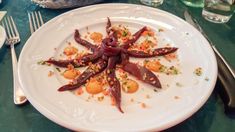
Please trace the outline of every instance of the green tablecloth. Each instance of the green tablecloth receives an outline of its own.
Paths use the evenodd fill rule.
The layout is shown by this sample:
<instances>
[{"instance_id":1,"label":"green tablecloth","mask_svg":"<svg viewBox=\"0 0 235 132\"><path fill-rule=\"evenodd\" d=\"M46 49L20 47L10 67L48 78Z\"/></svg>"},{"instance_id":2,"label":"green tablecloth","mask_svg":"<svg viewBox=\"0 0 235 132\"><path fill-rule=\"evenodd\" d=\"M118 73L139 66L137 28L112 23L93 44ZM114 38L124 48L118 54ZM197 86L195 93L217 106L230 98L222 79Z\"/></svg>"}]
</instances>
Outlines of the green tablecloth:
<instances>
[{"instance_id":1,"label":"green tablecloth","mask_svg":"<svg viewBox=\"0 0 235 132\"><path fill-rule=\"evenodd\" d=\"M12 71L10 49L4 45L0 51L0 131L3 132L26 132L31 131L35 132L48 131L71 131L52 122L39 113L36 109L34 109L30 103L28 103L22 106L18 106L14 105L13 100L13 94ZM235 131L235 119L224 114L224 110L222 101L218 93L220 87L217 83L215 90L209 99L203 107L191 117L178 125L171 128L165 131L173 132L178 131L182 132L195 131L202 131L219 132L226 131L230 132ZM208 35L212 41L218 48L231 65L235 68L235 16L226 24L214 24L209 22L205 20L201 17L201 8L189 8L193 15L199 22L202 27ZM16 52L18 56L26 41L29 37L30 33L28 21L27 12L38 10L41 12L45 20L47 21L60 14L71 9L57 10L44 9L35 5L29 0L3 0L3 2L0 6L1 11L5 10L8 11L8 15L12 15L16 21L21 37L21 43L16 46ZM183 12L187 7L182 4L179 0L165 0L164 4L157 8L167 11L176 15L183 18ZM139 1L129 0L109 0L104 3L118 2L125 3L132 3L139 4Z\"/></svg>"}]
</instances>

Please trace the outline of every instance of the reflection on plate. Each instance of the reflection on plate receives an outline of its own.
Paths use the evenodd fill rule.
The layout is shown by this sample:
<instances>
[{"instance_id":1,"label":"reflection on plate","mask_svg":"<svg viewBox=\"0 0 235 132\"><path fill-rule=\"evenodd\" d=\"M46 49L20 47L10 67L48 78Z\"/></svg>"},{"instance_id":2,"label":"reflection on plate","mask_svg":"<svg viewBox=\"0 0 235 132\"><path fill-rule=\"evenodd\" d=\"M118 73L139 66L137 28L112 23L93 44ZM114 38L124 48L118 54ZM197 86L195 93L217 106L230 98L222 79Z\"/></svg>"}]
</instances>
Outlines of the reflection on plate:
<instances>
[{"instance_id":1,"label":"reflection on plate","mask_svg":"<svg viewBox=\"0 0 235 132\"><path fill-rule=\"evenodd\" d=\"M103 4L85 7L68 12L53 19L47 23L30 37L23 49L19 61L19 75L21 84L26 95L29 100L36 109L51 120L63 126L74 130L99 131L135 131L154 130L159 131L168 128L181 122L193 114L203 105L210 95L214 87L216 79L217 73L216 61L213 53L206 39L194 28L179 18L166 12L156 9L137 5L125 4ZM59 52L65 46L67 41L74 42L73 37L73 33L75 29L79 29L84 33L87 27L92 31L105 32L104 28L106 24L106 17L109 16L114 24L122 24L127 25L131 30L136 31L144 26L151 27L155 32L162 28L165 31L158 34L160 45L169 44L179 48L178 52L181 74L171 77L163 75L159 75L160 80L165 89L159 92L153 92L150 86L140 82L141 89L144 94L137 94L131 95L136 98L137 102L144 102L148 107L144 109L137 103L130 102L130 96L124 94L122 98L123 102L122 106L125 112L124 114L117 111L115 107L111 106L108 102L97 103L95 100L88 102L81 96L77 96L70 92L58 92L57 89L62 85L66 83L66 81L57 76L47 77L49 71L53 71L59 74L53 66L49 67L36 64L41 60L45 60L53 56L58 58ZM194 72L197 67L202 68L202 76L197 76ZM151 98L147 99L145 97L145 93L151 94ZM140 59L132 59L132 61L140 62ZM78 45L78 49L82 51L82 47Z\"/></svg>"}]
</instances>

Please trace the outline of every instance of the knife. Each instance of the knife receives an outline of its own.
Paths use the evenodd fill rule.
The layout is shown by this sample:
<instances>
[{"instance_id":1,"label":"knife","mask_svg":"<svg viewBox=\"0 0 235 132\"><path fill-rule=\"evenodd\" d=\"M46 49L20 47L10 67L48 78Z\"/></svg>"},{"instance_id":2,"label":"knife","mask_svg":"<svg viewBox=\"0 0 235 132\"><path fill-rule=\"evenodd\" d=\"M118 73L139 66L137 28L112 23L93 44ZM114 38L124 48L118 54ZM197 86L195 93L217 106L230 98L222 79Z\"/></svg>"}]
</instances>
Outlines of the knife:
<instances>
[{"instance_id":1,"label":"knife","mask_svg":"<svg viewBox=\"0 0 235 132\"><path fill-rule=\"evenodd\" d=\"M196 28L208 41L212 48L215 54L217 60L218 66L218 76L219 80L222 85L221 89L219 89L222 99L224 103L225 111L228 114L235 114L235 74L231 67L220 53L215 46L210 40L198 23L195 19L192 18L192 17L187 10L184 13L185 20L190 24Z\"/></svg>"}]
</instances>

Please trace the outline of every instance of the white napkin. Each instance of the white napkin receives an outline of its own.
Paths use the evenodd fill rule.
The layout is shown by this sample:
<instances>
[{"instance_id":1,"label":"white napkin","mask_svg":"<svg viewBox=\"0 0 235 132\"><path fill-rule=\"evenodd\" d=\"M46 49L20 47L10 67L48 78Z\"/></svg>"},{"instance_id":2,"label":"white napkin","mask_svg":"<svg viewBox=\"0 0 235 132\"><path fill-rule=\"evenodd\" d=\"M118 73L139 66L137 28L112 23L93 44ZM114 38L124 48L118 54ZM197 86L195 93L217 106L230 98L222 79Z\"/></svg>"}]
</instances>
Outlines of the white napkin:
<instances>
[{"instance_id":1,"label":"white napkin","mask_svg":"<svg viewBox=\"0 0 235 132\"><path fill-rule=\"evenodd\" d=\"M1 25L0 27L0 48L1 48L5 41L6 37L5 31L3 27ZM6 13L6 11L0 11L0 22ZM1 0L0 1L1 3Z\"/></svg>"},{"instance_id":2,"label":"white napkin","mask_svg":"<svg viewBox=\"0 0 235 132\"><path fill-rule=\"evenodd\" d=\"M0 50L3 45L5 41L6 37L5 29L1 26L0 27Z\"/></svg>"},{"instance_id":3,"label":"white napkin","mask_svg":"<svg viewBox=\"0 0 235 132\"><path fill-rule=\"evenodd\" d=\"M5 11L0 11L0 22L1 20L5 15L7 12ZM2 0L0 0L0 1L1 1Z\"/></svg>"}]
</instances>

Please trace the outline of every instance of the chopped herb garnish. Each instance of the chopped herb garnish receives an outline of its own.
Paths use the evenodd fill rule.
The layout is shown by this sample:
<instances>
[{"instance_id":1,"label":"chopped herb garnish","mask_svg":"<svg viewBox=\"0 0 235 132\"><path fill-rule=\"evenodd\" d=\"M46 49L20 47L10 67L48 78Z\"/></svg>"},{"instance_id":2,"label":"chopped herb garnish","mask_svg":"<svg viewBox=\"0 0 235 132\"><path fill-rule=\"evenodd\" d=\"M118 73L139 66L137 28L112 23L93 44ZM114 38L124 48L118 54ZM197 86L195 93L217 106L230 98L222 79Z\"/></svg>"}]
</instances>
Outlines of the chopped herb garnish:
<instances>
[{"instance_id":1,"label":"chopped herb garnish","mask_svg":"<svg viewBox=\"0 0 235 132\"><path fill-rule=\"evenodd\" d=\"M46 63L47 62L40 60L42 61L37 62L37 64L41 65L45 65Z\"/></svg>"},{"instance_id":2,"label":"chopped herb garnish","mask_svg":"<svg viewBox=\"0 0 235 132\"><path fill-rule=\"evenodd\" d=\"M158 28L158 32L163 32L164 30L160 28L159 30Z\"/></svg>"},{"instance_id":3,"label":"chopped herb garnish","mask_svg":"<svg viewBox=\"0 0 235 132\"><path fill-rule=\"evenodd\" d=\"M127 84L126 80L124 83L123 81L123 85L126 85Z\"/></svg>"},{"instance_id":4,"label":"chopped herb garnish","mask_svg":"<svg viewBox=\"0 0 235 132\"><path fill-rule=\"evenodd\" d=\"M60 68L56 67L56 70L59 72L61 72Z\"/></svg>"},{"instance_id":5,"label":"chopped herb garnish","mask_svg":"<svg viewBox=\"0 0 235 132\"><path fill-rule=\"evenodd\" d=\"M128 34L128 32L124 30L122 34L123 37L126 37Z\"/></svg>"},{"instance_id":6,"label":"chopped herb garnish","mask_svg":"<svg viewBox=\"0 0 235 132\"><path fill-rule=\"evenodd\" d=\"M169 74L171 74L176 75L180 73L178 69L174 66L172 66L168 69L167 69L166 73Z\"/></svg>"},{"instance_id":7,"label":"chopped herb garnish","mask_svg":"<svg viewBox=\"0 0 235 132\"><path fill-rule=\"evenodd\" d=\"M168 68L166 66L162 65L159 70L161 72L166 72L164 71Z\"/></svg>"},{"instance_id":8,"label":"chopped herb garnish","mask_svg":"<svg viewBox=\"0 0 235 132\"><path fill-rule=\"evenodd\" d=\"M144 60L144 64L147 64L149 61L150 60Z\"/></svg>"}]
</instances>

